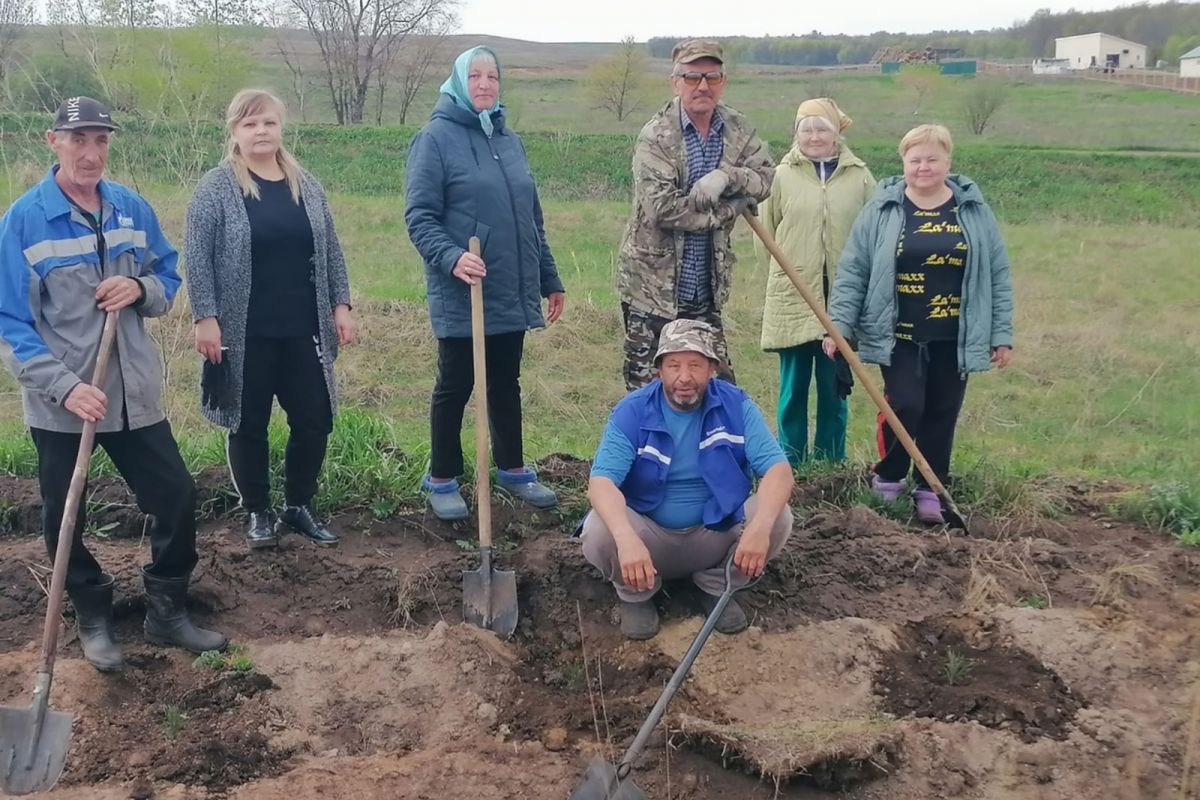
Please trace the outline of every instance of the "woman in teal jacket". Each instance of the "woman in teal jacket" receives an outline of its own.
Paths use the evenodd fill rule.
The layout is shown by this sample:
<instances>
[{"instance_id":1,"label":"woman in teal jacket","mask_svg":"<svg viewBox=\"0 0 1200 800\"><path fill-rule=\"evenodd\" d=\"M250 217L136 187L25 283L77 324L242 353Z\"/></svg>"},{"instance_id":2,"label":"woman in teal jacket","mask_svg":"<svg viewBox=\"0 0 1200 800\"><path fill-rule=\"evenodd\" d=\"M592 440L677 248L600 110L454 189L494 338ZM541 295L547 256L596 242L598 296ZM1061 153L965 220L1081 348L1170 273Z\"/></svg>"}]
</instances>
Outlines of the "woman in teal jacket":
<instances>
[{"instance_id":1,"label":"woman in teal jacket","mask_svg":"<svg viewBox=\"0 0 1200 800\"><path fill-rule=\"evenodd\" d=\"M941 125L921 125L904 136L899 147L905 175L884 180L857 219L839 262L828 312L843 335L856 341L862 360L880 365L889 401L941 481L947 481L955 429L969 373L1008 365L1012 349L1012 291L1009 261L996 220L975 183L965 176L950 174L953 145L949 131ZM878 435L880 459L874 466L873 488L887 502L899 497L911 467L910 459L880 416ZM940 500L918 473L914 495L918 519L935 524L944 522ZM837 348L827 336L822 347L831 358Z\"/></svg>"}]
</instances>

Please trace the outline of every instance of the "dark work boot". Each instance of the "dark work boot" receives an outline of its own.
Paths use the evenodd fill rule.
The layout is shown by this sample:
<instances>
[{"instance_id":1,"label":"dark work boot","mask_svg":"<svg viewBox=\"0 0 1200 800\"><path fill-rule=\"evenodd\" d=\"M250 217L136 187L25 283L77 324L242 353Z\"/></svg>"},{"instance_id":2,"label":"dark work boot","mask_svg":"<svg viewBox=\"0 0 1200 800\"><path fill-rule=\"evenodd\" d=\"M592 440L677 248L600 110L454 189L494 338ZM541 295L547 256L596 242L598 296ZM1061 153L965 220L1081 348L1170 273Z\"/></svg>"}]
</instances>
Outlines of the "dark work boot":
<instances>
[{"instance_id":1,"label":"dark work boot","mask_svg":"<svg viewBox=\"0 0 1200 800\"><path fill-rule=\"evenodd\" d=\"M112 622L113 578L109 575L103 575L103 583L67 589L76 617L76 629L86 660L100 672L120 672L125 666L120 648L113 638Z\"/></svg>"},{"instance_id":2,"label":"dark work boot","mask_svg":"<svg viewBox=\"0 0 1200 800\"><path fill-rule=\"evenodd\" d=\"M197 654L212 650L222 651L228 646L228 638L221 634L196 627L191 621L186 608L186 599L190 576L175 578L163 578L150 575L143 570L143 576L147 605L144 627L145 638L153 644L178 646Z\"/></svg>"},{"instance_id":3,"label":"dark work boot","mask_svg":"<svg viewBox=\"0 0 1200 800\"><path fill-rule=\"evenodd\" d=\"M749 622L744 611L739 604L734 595L729 601L719 617L715 625L715 630L724 634L735 634L744 630L749 626ZM706 615L711 614L715 608L719 598L701 591L700 599Z\"/></svg>"},{"instance_id":4,"label":"dark work boot","mask_svg":"<svg viewBox=\"0 0 1200 800\"><path fill-rule=\"evenodd\" d=\"M276 547L278 540L275 530L275 514L270 510L263 511L253 511L249 513L245 531L245 538L251 550Z\"/></svg>"},{"instance_id":5,"label":"dark work boot","mask_svg":"<svg viewBox=\"0 0 1200 800\"><path fill-rule=\"evenodd\" d=\"M620 604L621 631L627 638L635 640L647 640L652 638L659 632L659 614L652 598L638 602L628 601L621 599Z\"/></svg>"},{"instance_id":6,"label":"dark work boot","mask_svg":"<svg viewBox=\"0 0 1200 800\"><path fill-rule=\"evenodd\" d=\"M322 546L333 546L339 544L339 537L333 533L318 521L310 505L286 505L279 515L279 523L288 527L299 534Z\"/></svg>"}]
</instances>

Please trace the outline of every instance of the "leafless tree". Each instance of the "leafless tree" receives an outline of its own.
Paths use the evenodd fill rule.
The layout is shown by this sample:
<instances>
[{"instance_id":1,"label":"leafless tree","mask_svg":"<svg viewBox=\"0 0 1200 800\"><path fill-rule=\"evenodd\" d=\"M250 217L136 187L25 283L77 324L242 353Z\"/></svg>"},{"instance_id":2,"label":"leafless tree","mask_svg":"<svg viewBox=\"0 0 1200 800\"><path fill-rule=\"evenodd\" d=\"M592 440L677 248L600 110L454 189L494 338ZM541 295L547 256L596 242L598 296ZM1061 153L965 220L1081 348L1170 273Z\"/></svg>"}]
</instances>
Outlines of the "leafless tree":
<instances>
[{"instance_id":1,"label":"leafless tree","mask_svg":"<svg viewBox=\"0 0 1200 800\"><path fill-rule=\"evenodd\" d=\"M456 23L455 17L448 14L438 15L421 34L408 37L392 56L386 67L380 71L377 86L376 123L382 125L385 93L394 81L398 95L398 122L404 125L413 102L426 83L431 65L442 60L445 53L445 38Z\"/></svg>"},{"instance_id":2,"label":"leafless tree","mask_svg":"<svg viewBox=\"0 0 1200 800\"><path fill-rule=\"evenodd\" d=\"M648 103L652 90L649 75L648 61L644 48L636 43L633 37L625 37L617 52L596 62L589 71L585 85L586 92L596 107L612 112L620 122Z\"/></svg>"},{"instance_id":3,"label":"leafless tree","mask_svg":"<svg viewBox=\"0 0 1200 800\"><path fill-rule=\"evenodd\" d=\"M305 33L297 28L304 25L290 0L282 0L263 9L265 25L272 30L274 47L289 72L291 90L296 102L293 110L302 122L308 122L308 99L310 94L316 87L316 66L305 59L295 39Z\"/></svg>"},{"instance_id":4,"label":"leafless tree","mask_svg":"<svg viewBox=\"0 0 1200 800\"><path fill-rule=\"evenodd\" d=\"M0 0L0 87L7 87L7 78L11 70L11 63L15 57L17 45L27 26L34 21L33 6L31 0Z\"/></svg>"},{"instance_id":5,"label":"leafless tree","mask_svg":"<svg viewBox=\"0 0 1200 800\"><path fill-rule=\"evenodd\" d=\"M991 122L995 114L1008 99L1009 85L999 80L979 77L973 79L962 95L961 109L964 120L975 135L982 135Z\"/></svg>"},{"instance_id":6,"label":"leafless tree","mask_svg":"<svg viewBox=\"0 0 1200 800\"><path fill-rule=\"evenodd\" d=\"M288 0L316 42L321 55L332 106L339 124L362 123L369 91L398 41L421 29L432 16L449 12L457 0Z\"/></svg>"}]
</instances>

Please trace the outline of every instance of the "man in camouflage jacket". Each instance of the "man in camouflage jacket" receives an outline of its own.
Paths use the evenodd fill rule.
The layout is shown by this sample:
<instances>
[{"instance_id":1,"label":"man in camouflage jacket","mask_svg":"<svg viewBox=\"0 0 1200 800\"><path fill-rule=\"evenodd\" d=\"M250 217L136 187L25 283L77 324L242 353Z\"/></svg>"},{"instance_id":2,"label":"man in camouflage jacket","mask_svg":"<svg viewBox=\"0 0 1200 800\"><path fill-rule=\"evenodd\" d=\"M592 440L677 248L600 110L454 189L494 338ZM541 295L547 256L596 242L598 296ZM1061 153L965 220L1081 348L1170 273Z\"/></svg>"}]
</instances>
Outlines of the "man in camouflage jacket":
<instances>
[{"instance_id":1,"label":"man in camouflage jacket","mask_svg":"<svg viewBox=\"0 0 1200 800\"><path fill-rule=\"evenodd\" d=\"M625 331L623 375L629 391L649 383L654 377L653 357L663 325L677 318L700 319L714 327L723 377L733 378L720 312L729 295L734 257L729 239L737 217L768 196L774 172L766 147L743 114L719 102L725 83L722 48L716 42L689 40L675 46L671 81L675 96L640 131L633 159L634 203L618 257L617 290L621 299Z\"/></svg>"}]
</instances>

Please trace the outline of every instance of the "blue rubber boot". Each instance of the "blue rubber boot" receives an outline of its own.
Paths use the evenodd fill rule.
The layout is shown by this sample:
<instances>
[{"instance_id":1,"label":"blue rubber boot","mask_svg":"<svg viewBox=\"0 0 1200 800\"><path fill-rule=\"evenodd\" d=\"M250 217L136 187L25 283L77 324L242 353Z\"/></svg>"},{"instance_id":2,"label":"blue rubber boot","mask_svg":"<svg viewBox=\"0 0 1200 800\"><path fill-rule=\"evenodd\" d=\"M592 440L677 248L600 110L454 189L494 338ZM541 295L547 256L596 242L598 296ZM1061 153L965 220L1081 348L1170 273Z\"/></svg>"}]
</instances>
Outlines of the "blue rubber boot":
<instances>
[{"instance_id":1,"label":"blue rubber boot","mask_svg":"<svg viewBox=\"0 0 1200 800\"><path fill-rule=\"evenodd\" d=\"M557 496L552 490L540 483L536 472L528 467L522 473L512 473L505 470L497 470L497 480L498 486L513 496L517 497L535 507L541 509L551 508L557 505Z\"/></svg>"},{"instance_id":2,"label":"blue rubber boot","mask_svg":"<svg viewBox=\"0 0 1200 800\"><path fill-rule=\"evenodd\" d=\"M422 481L422 490L425 495L430 509L436 517L444 521L457 521L465 519L470 515L465 502L459 491L459 484L456 478L446 482L434 483L427 474Z\"/></svg>"}]
</instances>

